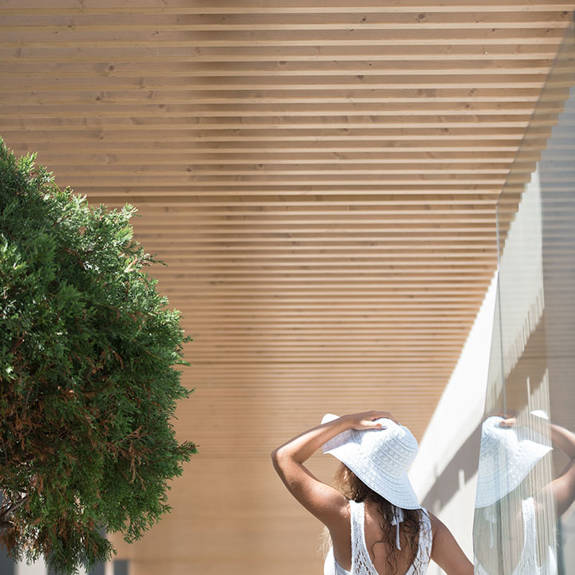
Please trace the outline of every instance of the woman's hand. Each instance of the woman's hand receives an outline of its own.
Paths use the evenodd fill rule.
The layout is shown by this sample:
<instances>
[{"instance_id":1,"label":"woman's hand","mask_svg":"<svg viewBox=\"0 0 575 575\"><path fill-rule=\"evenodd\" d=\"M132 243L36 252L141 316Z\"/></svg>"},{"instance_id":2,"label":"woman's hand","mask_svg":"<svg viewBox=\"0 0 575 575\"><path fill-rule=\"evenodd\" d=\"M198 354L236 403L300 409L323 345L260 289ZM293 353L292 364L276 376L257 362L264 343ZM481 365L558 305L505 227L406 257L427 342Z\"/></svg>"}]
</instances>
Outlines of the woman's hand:
<instances>
[{"instance_id":1,"label":"woman's hand","mask_svg":"<svg viewBox=\"0 0 575 575\"><path fill-rule=\"evenodd\" d=\"M270 454L274 468L289 491L304 507L324 523L330 530L341 524L343 518L348 512L348 501L342 493L317 479L303 464L322 445L340 433L353 429L358 430L381 429L382 425L373 421L382 418L387 418L395 421L389 412L372 410L338 417L305 431L277 448Z\"/></svg>"},{"instance_id":2,"label":"woman's hand","mask_svg":"<svg viewBox=\"0 0 575 575\"><path fill-rule=\"evenodd\" d=\"M382 423L376 423L374 420L382 418L386 418L398 423L393 417L390 412L374 410L341 416L350 424L351 428L355 430L378 429L382 428Z\"/></svg>"},{"instance_id":3,"label":"woman's hand","mask_svg":"<svg viewBox=\"0 0 575 575\"><path fill-rule=\"evenodd\" d=\"M499 426L503 428L510 428L515 426L516 424L516 417L506 417L500 422Z\"/></svg>"}]
</instances>

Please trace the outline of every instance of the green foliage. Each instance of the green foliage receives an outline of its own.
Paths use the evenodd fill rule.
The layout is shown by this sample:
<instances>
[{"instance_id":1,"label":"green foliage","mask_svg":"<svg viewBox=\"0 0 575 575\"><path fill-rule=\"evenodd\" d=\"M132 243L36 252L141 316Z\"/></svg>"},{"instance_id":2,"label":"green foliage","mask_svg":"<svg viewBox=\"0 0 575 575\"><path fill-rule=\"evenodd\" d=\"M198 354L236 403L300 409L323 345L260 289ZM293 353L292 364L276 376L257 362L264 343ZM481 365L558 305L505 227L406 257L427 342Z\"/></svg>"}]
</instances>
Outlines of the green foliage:
<instances>
[{"instance_id":1,"label":"green foliage","mask_svg":"<svg viewBox=\"0 0 575 575\"><path fill-rule=\"evenodd\" d=\"M129 543L139 538L170 508L167 501L168 480L182 473L182 466L196 450L194 443L177 441L172 423L177 401L189 396L190 391L181 385L177 365L190 365L183 360L183 343L189 341L179 324L179 311L167 309L168 300L157 293L156 282L143 271L154 259L133 239L130 219L137 210L128 204L119 210L88 206L85 197L57 187L50 172L34 165L35 155L16 159L0 139L0 489L3 499L0 509L0 538L12 558L32 560L43 554L53 568L68 573L112 557L114 549L102 533L120 531Z\"/></svg>"}]
</instances>

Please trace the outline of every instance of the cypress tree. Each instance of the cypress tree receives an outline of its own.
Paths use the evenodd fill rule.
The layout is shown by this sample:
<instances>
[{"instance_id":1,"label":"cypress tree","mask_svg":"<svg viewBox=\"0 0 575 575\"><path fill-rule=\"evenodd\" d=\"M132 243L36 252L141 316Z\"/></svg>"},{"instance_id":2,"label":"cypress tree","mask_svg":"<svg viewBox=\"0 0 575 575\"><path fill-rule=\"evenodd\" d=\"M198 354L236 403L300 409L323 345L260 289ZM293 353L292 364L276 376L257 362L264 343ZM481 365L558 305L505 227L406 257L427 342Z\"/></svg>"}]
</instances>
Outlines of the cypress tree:
<instances>
[{"instance_id":1,"label":"cypress tree","mask_svg":"<svg viewBox=\"0 0 575 575\"><path fill-rule=\"evenodd\" d=\"M156 260L134 238L130 220L137 210L129 204L117 210L88 206L86 197L56 186L52 173L42 166L36 166L34 153L17 159L0 138L0 541L14 560L34 560L43 555L51 567L66 574L77 573L79 566L91 567L95 562L110 559L115 550L103 533L120 532L128 543L137 540L171 508L167 503L168 481L181 474L183 465L197 449L193 442L176 440L172 421L178 400L187 398L192 391L181 385L178 365L190 365L183 358L183 344L193 339L184 336L179 311L168 308L168 300L158 293L156 282L144 269Z\"/></svg>"}]
</instances>

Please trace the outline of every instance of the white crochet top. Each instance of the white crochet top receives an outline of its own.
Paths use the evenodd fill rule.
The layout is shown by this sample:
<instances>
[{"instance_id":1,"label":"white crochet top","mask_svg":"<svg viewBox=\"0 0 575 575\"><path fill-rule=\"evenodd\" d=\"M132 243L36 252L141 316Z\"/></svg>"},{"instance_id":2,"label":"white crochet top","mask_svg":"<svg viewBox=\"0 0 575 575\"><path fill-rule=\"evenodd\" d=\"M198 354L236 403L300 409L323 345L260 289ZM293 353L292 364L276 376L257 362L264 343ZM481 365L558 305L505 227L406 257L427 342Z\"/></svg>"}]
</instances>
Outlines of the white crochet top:
<instances>
[{"instance_id":1,"label":"white crochet top","mask_svg":"<svg viewBox=\"0 0 575 575\"><path fill-rule=\"evenodd\" d=\"M364 503L350 500L351 539L352 562L350 571L343 569L336 560L331 546L327 554L324 564L324 575L380 575L373 564L366 546L364 527ZM432 543L432 532L430 519L426 510L422 508L419 537L419 544L416 558L404 575L418 575L426 572L430 558Z\"/></svg>"},{"instance_id":2,"label":"white crochet top","mask_svg":"<svg viewBox=\"0 0 575 575\"><path fill-rule=\"evenodd\" d=\"M523 531L523 544L522 553L518 563L513 570L513 575L556 575L557 571L557 563L555 553L551 546L548 546L547 554L543 563L539 565L537 559L537 532L535 502L534 497L530 497L522 501ZM476 557L475 572L479 575L489 575Z\"/></svg>"}]
</instances>

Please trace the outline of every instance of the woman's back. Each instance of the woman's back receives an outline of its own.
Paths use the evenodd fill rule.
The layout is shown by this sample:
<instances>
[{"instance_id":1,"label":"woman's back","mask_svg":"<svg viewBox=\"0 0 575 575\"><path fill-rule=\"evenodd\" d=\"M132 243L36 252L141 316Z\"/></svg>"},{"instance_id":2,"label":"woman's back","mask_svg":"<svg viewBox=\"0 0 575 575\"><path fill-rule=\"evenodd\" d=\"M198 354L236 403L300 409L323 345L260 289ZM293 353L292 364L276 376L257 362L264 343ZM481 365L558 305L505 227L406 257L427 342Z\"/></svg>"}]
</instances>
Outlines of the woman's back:
<instances>
[{"instance_id":1,"label":"woman's back","mask_svg":"<svg viewBox=\"0 0 575 575\"><path fill-rule=\"evenodd\" d=\"M420 513L419 532L415 536L400 528L399 532L400 542L400 549L395 549L396 541L386 541L380 525L380 515L377 506L369 502L356 502L350 499L350 530L351 546L346 549L338 549L340 557L350 557L348 570L338 563L334 555L333 548L329 551L324 564L324 575L344 575L348 574L359 575L414 575L426 572L431 552L432 536L430 519L426 511L422 508ZM409 545L412 538L414 546ZM390 553L394 554L390 562Z\"/></svg>"},{"instance_id":2,"label":"woman's back","mask_svg":"<svg viewBox=\"0 0 575 575\"><path fill-rule=\"evenodd\" d=\"M327 527L334 545L326 561L324 572L328 575L338 575L347 568L355 575L415 575L425 572L432 552L434 561L449 575L473 575L473 566L458 545L448 528L436 517L423 509L410 482L408 470L417 452L417 441L409 429L395 421L388 412L374 410L338 417L330 413L324 416L321 424L297 436L274 450L271 455L274 467L289 491L303 506ZM341 490L317 479L303 464L319 447L340 461L343 485Z\"/></svg>"}]
</instances>

